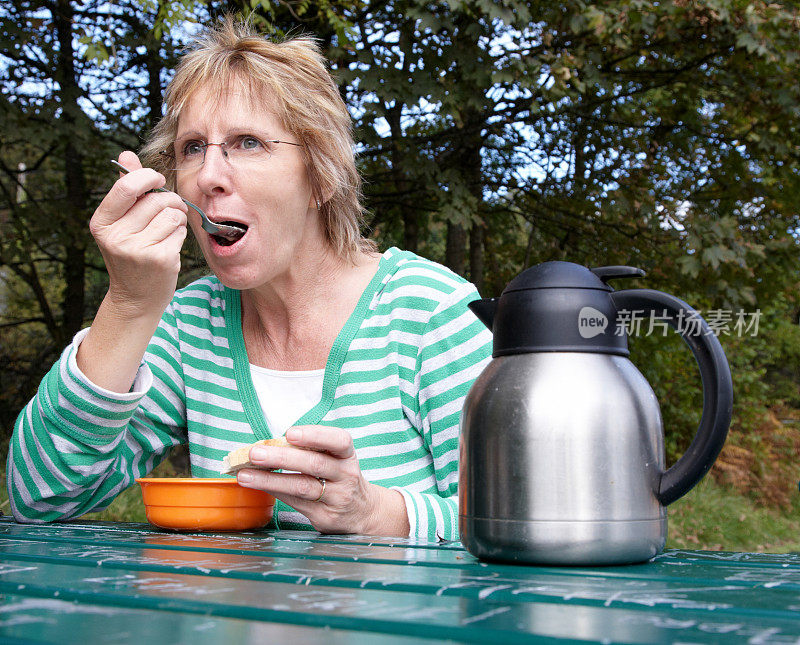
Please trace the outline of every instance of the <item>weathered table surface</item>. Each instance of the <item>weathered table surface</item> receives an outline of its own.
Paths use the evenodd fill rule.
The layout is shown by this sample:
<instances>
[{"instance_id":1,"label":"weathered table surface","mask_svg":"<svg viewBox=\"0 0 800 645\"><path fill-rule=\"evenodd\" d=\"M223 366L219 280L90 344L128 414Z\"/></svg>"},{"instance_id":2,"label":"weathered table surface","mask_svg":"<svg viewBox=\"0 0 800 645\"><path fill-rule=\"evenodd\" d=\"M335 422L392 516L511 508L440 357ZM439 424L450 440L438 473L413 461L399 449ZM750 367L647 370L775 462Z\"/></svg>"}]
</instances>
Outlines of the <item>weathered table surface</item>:
<instances>
[{"instance_id":1,"label":"weathered table surface","mask_svg":"<svg viewBox=\"0 0 800 645\"><path fill-rule=\"evenodd\" d=\"M21 525L2 517L0 527L0 641L79 643L268 643L364 643L375 644L455 641L530 642L534 636L542 640L629 642L707 642L800 643L800 554L775 555L671 550L646 564L603 568L559 568L484 564L469 554L458 544L278 531L231 534L179 534L160 531L148 525L80 522L50 525Z\"/></svg>"}]
</instances>

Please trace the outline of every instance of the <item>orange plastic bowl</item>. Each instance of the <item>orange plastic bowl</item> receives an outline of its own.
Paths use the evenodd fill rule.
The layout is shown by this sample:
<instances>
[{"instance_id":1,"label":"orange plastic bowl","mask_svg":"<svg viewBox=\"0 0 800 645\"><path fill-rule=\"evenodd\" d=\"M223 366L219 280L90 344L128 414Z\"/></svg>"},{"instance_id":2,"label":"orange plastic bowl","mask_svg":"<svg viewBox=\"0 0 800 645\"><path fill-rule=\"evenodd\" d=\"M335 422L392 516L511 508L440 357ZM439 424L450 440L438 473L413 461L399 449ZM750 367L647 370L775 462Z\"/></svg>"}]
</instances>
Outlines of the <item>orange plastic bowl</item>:
<instances>
[{"instance_id":1,"label":"orange plastic bowl","mask_svg":"<svg viewBox=\"0 0 800 645\"><path fill-rule=\"evenodd\" d=\"M162 528L181 531L240 531L260 528L266 525L271 518L275 501L272 495L263 491L242 487L233 478L140 478L136 480L141 486L147 519L151 524Z\"/></svg>"}]
</instances>

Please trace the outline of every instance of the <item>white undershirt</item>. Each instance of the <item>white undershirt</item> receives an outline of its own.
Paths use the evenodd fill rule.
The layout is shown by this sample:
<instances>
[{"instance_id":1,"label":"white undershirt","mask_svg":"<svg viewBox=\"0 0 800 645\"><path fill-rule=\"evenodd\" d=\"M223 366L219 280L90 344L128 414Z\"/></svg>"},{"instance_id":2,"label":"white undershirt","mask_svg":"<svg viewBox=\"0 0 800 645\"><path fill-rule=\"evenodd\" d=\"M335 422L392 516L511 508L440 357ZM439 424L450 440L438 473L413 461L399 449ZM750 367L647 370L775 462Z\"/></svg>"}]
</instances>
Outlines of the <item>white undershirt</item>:
<instances>
[{"instance_id":1,"label":"white undershirt","mask_svg":"<svg viewBox=\"0 0 800 645\"><path fill-rule=\"evenodd\" d=\"M302 371L283 371L268 369L250 364L251 379L269 428L274 437L282 436L292 425L321 400L325 369Z\"/></svg>"}]
</instances>

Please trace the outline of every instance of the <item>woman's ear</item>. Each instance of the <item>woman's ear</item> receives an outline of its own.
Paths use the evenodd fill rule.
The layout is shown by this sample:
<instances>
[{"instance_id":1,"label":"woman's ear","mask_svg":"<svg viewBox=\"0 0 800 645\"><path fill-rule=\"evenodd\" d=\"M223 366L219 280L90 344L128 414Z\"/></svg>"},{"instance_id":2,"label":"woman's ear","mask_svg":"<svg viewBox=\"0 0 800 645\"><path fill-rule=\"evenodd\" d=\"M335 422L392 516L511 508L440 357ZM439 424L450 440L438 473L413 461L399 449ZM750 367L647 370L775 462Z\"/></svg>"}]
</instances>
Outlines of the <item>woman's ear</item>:
<instances>
[{"instance_id":1,"label":"woman's ear","mask_svg":"<svg viewBox=\"0 0 800 645\"><path fill-rule=\"evenodd\" d=\"M333 197L334 191L330 190L321 196L312 191L312 193L308 207L315 206L317 210L320 210L323 204L327 203Z\"/></svg>"}]
</instances>

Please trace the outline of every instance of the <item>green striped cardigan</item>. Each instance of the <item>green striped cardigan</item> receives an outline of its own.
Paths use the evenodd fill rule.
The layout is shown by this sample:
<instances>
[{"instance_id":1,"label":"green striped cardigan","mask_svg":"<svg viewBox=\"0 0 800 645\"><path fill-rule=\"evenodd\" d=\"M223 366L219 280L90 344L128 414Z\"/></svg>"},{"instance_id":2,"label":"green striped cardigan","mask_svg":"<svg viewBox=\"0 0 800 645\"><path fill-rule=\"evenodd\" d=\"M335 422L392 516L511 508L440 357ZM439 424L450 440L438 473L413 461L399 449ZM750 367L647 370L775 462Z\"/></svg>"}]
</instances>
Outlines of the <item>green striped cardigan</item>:
<instances>
[{"instance_id":1,"label":"green striped cardigan","mask_svg":"<svg viewBox=\"0 0 800 645\"><path fill-rule=\"evenodd\" d=\"M92 385L76 367L75 351L87 330L80 332L42 382L36 395L18 417L10 447L7 476L12 511L19 522L43 522L65 519L105 508L117 494L153 469L175 445L189 441L193 477L219 477L223 455L236 448L271 436L252 384L241 327L240 294L208 276L176 292L149 346L130 393L119 395ZM413 537L457 539L457 483L459 418L465 395L491 355L491 335L466 306L479 295L472 285L444 267L393 247L382 256L379 268L334 343L327 362L321 401L296 422L346 428L352 436L363 474L368 481L401 491L405 501ZM311 528L306 517L279 501L271 525L283 528Z\"/></svg>"}]
</instances>

